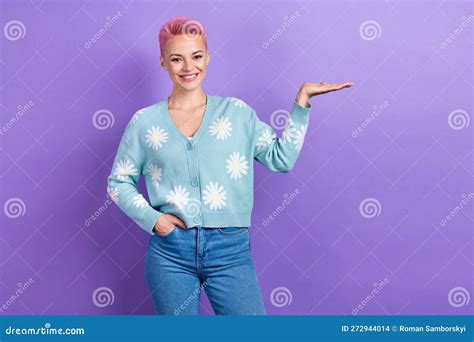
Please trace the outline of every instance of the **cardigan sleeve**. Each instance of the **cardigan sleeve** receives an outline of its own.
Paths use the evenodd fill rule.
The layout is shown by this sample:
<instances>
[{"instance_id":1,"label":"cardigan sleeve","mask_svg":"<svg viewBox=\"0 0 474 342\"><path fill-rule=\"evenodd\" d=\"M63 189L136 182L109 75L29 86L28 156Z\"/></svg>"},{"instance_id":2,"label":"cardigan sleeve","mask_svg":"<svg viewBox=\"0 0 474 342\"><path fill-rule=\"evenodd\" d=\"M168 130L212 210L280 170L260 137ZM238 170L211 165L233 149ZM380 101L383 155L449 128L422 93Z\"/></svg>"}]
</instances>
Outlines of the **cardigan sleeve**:
<instances>
[{"instance_id":1,"label":"cardigan sleeve","mask_svg":"<svg viewBox=\"0 0 474 342\"><path fill-rule=\"evenodd\" d=\"M269 169L275 172L289 172L293 167L299 155L304 141L309 119L309 114L312 106L309 103L307 107L303 107L294 100L292 109L287 118L285 118L285 123L281 137L278 137L273 127L259 119L254 111L254 134L253 138L254 144L254 158ZM286 112L282 110L274 112L271 119L273 124L277 126L280 119L277 115Z\"/></svg>"},{"instance_id":2,"label":"cardigan sleeve","mask_svg":"<svg viewBox=\"0 0 474 342\"><path fill-rule=\"evenodd\" d=\"M154 209L137 189L137 185L145 163L145 147L140 144L140 137L138 129L134 125L132 120L127 126L120 142L114 161L112 170L107 180L107 192L110 199L117 204L120 209L144 230L152 235L157 234L153 231L156 222L163 213Z\"/></svg>"}]
</instances>

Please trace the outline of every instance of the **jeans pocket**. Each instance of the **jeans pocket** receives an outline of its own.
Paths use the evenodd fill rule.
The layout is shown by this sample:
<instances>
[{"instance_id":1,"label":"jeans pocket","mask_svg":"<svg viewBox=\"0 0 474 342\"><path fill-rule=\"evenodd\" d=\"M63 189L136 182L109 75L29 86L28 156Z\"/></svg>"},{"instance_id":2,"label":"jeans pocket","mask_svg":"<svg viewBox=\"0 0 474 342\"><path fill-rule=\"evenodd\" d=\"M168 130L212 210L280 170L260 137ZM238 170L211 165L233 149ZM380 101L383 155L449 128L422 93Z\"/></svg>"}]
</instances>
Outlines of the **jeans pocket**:
<instances>
[{"instance_id":1,"label":"jeans pocket","mask_svg":"<svg viewBox=\"0 0 474 342\"><path fill-rule=\"evenodd\" d=\"M239 235L248 231L248 228L246 227L226 227L224 228L217 228L220 234L221 233L223 235Z\"/></svg>"},{"instance_id":2,"label":"jeans pocket","mask_svg":"<svg viewBox=\"0 0 474 342\"><path fill-rule=\"evenodd\" d=\"M161 235L157 233L156 235L161 238L166 238L173 234L178 228L178 226L174 226L174 228L169 232L165 235Z\"/></svg>"}]
</instances>

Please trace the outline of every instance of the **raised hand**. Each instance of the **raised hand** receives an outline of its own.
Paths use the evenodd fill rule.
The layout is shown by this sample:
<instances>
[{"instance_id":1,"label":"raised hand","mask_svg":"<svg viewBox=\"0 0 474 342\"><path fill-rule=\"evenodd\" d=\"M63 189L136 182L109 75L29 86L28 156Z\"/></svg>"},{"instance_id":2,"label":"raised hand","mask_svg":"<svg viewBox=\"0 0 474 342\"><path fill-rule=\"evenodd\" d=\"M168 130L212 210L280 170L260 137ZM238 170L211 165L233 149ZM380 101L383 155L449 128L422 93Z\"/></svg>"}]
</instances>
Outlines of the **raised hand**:
<instances>
[{"instance_id":1,"label":"raised hand","mask_svg":"<svg viewBox=\"0 0 474 342\"><path fill-rule=\"evenodd\" d=\"M307 102L311 97L346 88L350 87L354 84L353 82L337 83L330 83L324 82L318 83L306 82L301 86L297 95L296 100L301 106L307 106Z\"/></svg>"}]
</instances>

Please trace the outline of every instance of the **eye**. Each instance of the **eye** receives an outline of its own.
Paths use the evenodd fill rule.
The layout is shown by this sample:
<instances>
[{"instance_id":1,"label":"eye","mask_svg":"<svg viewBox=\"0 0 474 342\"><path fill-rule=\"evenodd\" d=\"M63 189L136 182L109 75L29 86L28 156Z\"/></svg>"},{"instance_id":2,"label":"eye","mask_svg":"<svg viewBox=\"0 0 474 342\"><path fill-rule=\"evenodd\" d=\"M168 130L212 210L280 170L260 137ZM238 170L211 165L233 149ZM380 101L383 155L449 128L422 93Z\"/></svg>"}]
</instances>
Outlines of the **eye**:
<instances>
[{"instance_id":1,"label":"eye","mask_svg":"<svg viewBox=\"0 0 474 342\"><path fill-rule=\"evenodd\" d=\"M174 58L170 60L173 62L177 62L181 59L177 58Z\"/></svg>"},{"instance_id":2,"label":"eye","mask_svg":"<svg viewBox=\"0 0 474 342\"><path fill-rule=\"evenodd\" d=\"M198 55L193 58L197 59L201 59L202 57L202 55Z\"/></svg>"}]
</instances>

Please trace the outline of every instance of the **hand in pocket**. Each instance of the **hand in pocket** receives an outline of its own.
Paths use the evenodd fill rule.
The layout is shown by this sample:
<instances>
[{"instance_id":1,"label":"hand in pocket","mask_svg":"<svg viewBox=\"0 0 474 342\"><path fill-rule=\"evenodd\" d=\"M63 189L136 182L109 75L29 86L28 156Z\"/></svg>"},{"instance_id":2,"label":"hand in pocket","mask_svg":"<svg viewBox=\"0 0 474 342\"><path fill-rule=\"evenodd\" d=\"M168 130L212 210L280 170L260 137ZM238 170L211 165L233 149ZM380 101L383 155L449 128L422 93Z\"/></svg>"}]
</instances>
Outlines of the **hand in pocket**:
<instances>
[{"instance_id":1,"label":"hand in pocket","mask_svg":"<svg viewBox=\"0 0 474 342\"><path fill-rule=\"evenodd\" d=\"M155 233L161 236L165 236L169 234L178 226L182 228L187 228L185 224L182 220L175 216L170 214L165 214L161 216L160 217L156 223L155 222L154 231Z\"/></svg>"}]
</instances>

